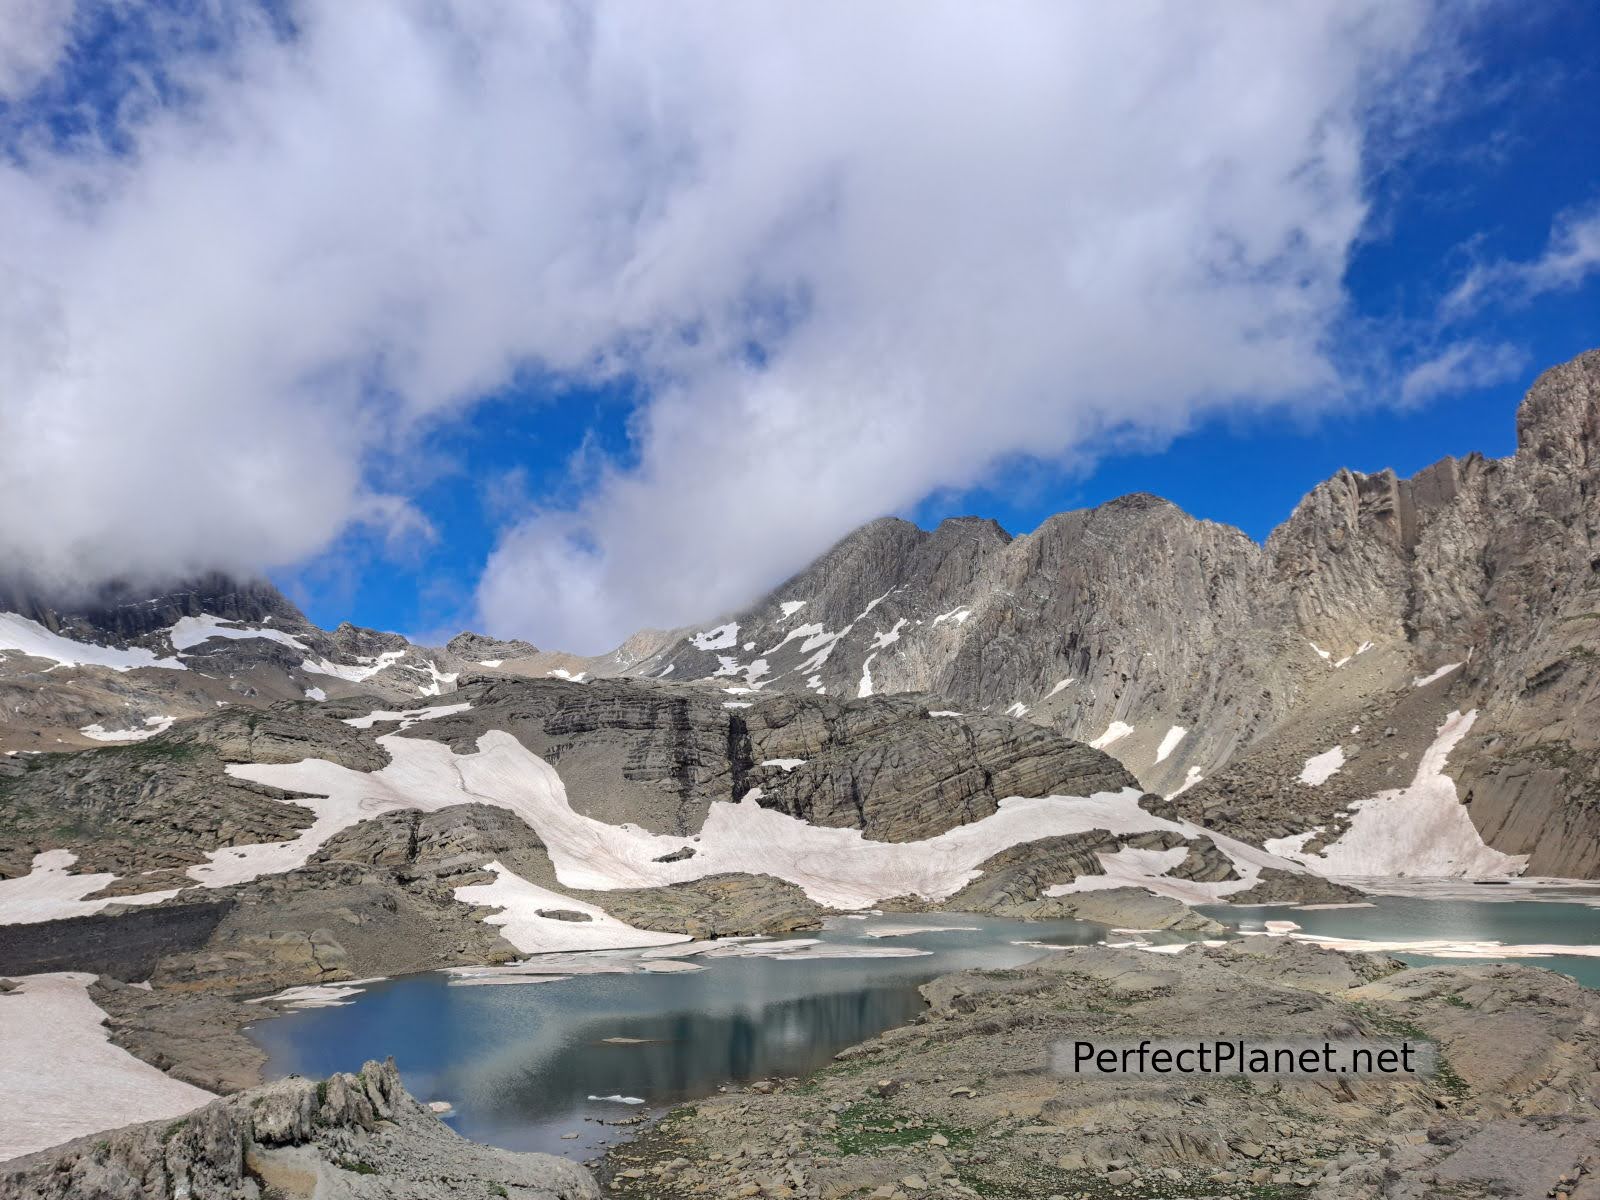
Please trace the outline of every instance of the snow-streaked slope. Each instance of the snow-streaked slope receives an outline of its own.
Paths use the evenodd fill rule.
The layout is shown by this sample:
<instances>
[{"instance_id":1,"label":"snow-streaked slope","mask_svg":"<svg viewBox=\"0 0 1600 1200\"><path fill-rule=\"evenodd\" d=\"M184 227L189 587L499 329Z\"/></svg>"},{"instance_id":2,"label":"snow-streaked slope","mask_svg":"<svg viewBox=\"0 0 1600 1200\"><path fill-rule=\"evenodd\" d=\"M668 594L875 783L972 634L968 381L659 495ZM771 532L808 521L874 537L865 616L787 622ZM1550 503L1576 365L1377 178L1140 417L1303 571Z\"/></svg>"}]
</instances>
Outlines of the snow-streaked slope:
<instances>
[{"instance_id":1,"label":"snow-streaked slope","mask_svg":"<svg viewBox=\"0 0 1600 1200\"><path fill-rule=\"evenodd\" d=\"M143 667L186 670L185 664L175 657L159 657L150 650L138 647L122 648L81 642L53 633L38 623L11 612L0 613L0 651L15 650L33 657L48 659L65 666L98 666L121 672Z\"/></svg>"},{"instance_id":2,"label":"snow-streaked slope","mask_svg":"<svg viewBox=\"0 0 1600 1200\"><path fill-rule=\"evenodd\" d=\"M232 628L222 625L224 619L208 614L197 617L182 617L167 633L175 649L181 653L214 638L234 640L261 639L273 641L303 652L309 652L309 648L300 640L279 630L264 627Z\"/></svg>"},{"instance_id":3,"label":"snow-streaked slope","mask_svg":"<svg viewBox=\"0 0 1600 1200\"><path fill-rule=\"evenodd\" d=\"M1452 712L1438 728L1436 739L1424 753L1411 784L1352 804L1354 816L1347 830L1317 856L1301 852L1293 839L1268 840L1266 848L1296 859L1323 874L1338 876L1495 876L1521 873L1528 857L1503 854L1486 846L1457 795L1455 783L1444 771L1450 753L1472 727L1477 711Z\"/></svg>"},{"instance_id":4,"label":"snow-streaked slope","mask_svg":"<svg viewBox=\"0 0 1600 1200\"><path fill-rule=\"evenodd\" d=\"M70 868L78 859L71 850L55 849L42 852L33 857L29 874L0 881L0 925L33 923L94 914L110 904L138 905L157 903L177 895L179 889L174 889L94 899L84 899L118 879L113 873L71 873Z\"/></svg>"},{"instance_id":5,"label":"snow-streaked slope","mask_svg":"<svg viewBox=\"0 0 1600 1200\"><path fill-rule=\"evenodd\" d=\"M213 1094L171 1077L109 1042L104 1013L87 995L86 988L95 976L77 971L24 976L16 990L0 995L0 1134L0 1160L14 1158L79 1137L131 1123L178 1117L216 1099Z\"/></svg>"}]
</instances>

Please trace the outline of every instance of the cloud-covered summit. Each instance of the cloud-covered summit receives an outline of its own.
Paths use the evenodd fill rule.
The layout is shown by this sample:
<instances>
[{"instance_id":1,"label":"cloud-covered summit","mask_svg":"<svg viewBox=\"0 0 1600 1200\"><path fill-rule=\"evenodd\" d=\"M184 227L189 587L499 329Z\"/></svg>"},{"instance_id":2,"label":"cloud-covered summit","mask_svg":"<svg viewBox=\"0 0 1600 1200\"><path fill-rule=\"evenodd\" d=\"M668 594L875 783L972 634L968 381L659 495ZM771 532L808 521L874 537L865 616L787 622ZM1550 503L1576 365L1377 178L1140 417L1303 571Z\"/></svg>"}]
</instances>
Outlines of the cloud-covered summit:
<instances>
[{"instance_id":1,"label":"cloud-covered summit","mask_svg":"<svg viewBox=\"0 0 1600 1200\"><path fill-rule=\"evenodd\" d=\"M643 384L628 463L602 463L571 502L518 513L503 532L478 589L490 630L590 651L643 624L671 625L740 603L864 519L976 481L1013 456L1071 457L1111 431L1165 435L1214 405L1326 401L1339 387L1325 348L1345 305L1343 273L1368 211L1364 150L1395 107L1426 93L1443 36L1422 0L1291 5L607 4L580 6L405 0L387 5L306 0L278 16L231 16L215 37L172 38L160 86L120 98L93 136L49 136L26 119L97 6L81 3L59 49L48 24L5 76L14 98L0 188L0 555L51 579L282 566L319 554L355 522L413 531L426 523L379 465L403 461L424 431L460 419L522 369L574 380L629 375Z\"/></svg>"}]
</instances>

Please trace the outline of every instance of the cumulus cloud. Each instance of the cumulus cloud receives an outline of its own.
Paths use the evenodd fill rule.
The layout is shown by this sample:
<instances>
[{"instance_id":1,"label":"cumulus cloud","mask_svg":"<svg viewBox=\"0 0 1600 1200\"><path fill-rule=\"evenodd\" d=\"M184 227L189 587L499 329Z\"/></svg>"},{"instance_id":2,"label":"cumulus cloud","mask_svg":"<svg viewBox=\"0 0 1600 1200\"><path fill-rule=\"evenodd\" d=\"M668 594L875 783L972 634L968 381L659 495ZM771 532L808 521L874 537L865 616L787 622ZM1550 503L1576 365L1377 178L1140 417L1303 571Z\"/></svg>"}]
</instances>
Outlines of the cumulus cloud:
<instances>
[{"instance_id":1,"label":"cumulus cloud","mask_svg":"<svg viewBox=\"0 0 1600 1200\"><path fill-rule=\"evenodd\" d=\"M0 203L11 229L0 250L0 556L52 578L290 564L317 553L357 521L407 529L420 519L370 468L526 367L575 379L628 373L644 383L629 464L591 464L573 502L524 512L506 528L477 593L491 630L595 650L639 625L684 623L746 600L862 520L977 481L1007 457L1064 455L1119 431L1174 432L1209 405L1286 402L1335 387L1324 347L1343 306L1342 272L1366 213L1362 150L1433 36L1425 0L1215 6L907 3L526 5L503 0L304 0L283 23L236 23L225 45L188 54L161 100L129 107L115 147L34 145L0 167Z\"/></svg>"},{"instance_id":2,"label":"cumulus cloud","mask_svg":"<svg viewBox=\"0 0 1600 1200\"><path fill-rule=\"evenodd\" d=\"M1441 309L1448 317L1460 316L1493 301L1519 303L1545 293L1579 288L1590 275L1600 272L1600 204L1571 209L1556 216L1544 251L1536 258L1524 261L1504 259L1476 265L1447 296Z\"/></svg>"},{"instance_id":3,"label":"cumulus cloud","mask_svg":"<svg viewBox=\"0 0 1600 1200\"><path fill-rule=\"evenodd\" d=\"M1526 355L1516 347L1503 343L1490 344L1469 340L1453 344L1409 369L1401 380L1400 397L1402 404L1413 405L1422 403L1441 395L1481 389L1497 385L1516 377L1526 363Z\"/></svg>"}]
</instances>

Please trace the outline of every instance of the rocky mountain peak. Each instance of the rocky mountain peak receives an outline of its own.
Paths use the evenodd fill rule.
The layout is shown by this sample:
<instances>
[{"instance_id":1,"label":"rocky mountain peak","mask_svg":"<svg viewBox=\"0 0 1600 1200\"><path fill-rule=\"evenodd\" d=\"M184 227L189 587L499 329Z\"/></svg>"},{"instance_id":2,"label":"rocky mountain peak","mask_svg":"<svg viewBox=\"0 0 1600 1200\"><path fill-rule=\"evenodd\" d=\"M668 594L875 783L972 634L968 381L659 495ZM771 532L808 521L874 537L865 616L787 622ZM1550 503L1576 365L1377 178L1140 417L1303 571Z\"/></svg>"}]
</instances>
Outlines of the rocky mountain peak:
<instances>
[{"instance_id":1,"label":"rocky mountain peak","mask_svg":"<svg viewBox=\"0 0 1600 1200\"><path fill-rule=\"evenodd\" d=\"M1543 462L1588 467L1595 462L1595 446L1600 440L1600 348L1544 371L1535 381L1517 412L1518 455Z\"/></svg>"}]
</instances>

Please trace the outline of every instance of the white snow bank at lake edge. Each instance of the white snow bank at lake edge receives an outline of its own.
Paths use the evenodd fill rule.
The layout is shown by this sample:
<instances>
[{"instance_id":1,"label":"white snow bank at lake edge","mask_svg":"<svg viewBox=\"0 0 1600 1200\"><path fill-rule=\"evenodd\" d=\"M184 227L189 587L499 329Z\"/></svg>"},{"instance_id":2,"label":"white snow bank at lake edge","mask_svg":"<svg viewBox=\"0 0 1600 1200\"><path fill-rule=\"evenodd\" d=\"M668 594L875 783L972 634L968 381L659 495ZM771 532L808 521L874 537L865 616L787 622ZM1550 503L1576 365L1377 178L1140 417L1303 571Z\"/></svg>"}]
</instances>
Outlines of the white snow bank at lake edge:
<instances>
[{"instance_id":1,"label":"white snow bank at lake edge","mask_svg":"<svg viewBox=\"0 0 1600 1200\"><path fill-rule=\"evenodd\" d=\"M23 976L18 989L0 995L0 1156L0 1160L11 1159L76 1138L133 1123L181 1116L216 1099L214 1094L175 1079L110 1043L104 1013L87 995L86 988L95 976L77 971Z\"/></svg>"}]
</instances>

